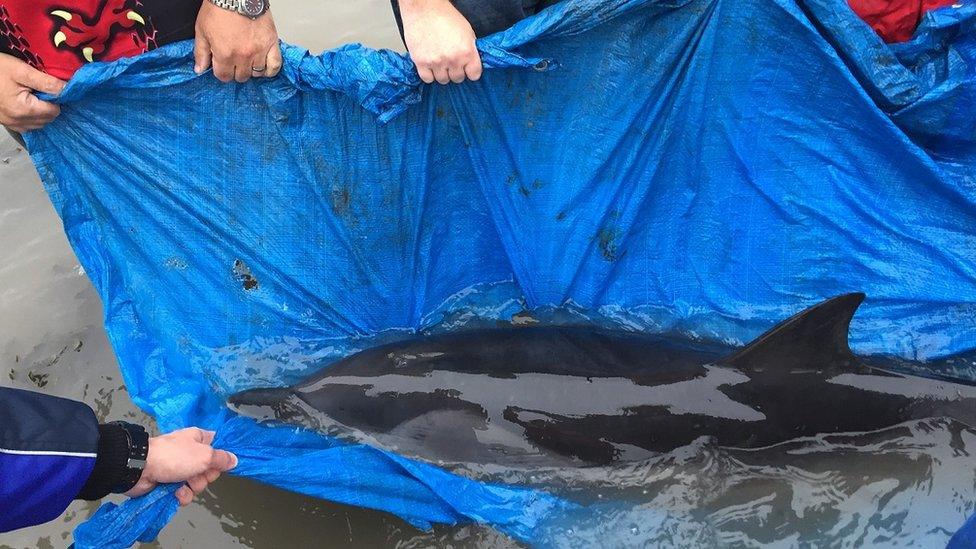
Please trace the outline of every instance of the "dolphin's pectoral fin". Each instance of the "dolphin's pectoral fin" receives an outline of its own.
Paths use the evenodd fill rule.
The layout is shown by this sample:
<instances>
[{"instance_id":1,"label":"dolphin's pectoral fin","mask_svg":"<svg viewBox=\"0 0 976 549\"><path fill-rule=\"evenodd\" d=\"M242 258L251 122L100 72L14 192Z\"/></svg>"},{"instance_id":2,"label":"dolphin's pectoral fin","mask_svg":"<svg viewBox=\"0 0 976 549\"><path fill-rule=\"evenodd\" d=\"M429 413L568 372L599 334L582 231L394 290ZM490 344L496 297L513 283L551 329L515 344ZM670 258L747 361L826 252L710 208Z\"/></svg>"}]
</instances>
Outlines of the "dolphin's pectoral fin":
<instances>
[{"instance_id":1,"label":"dolphin's pectoral fin","mask_svg":"<svg viewBox=\"0 0 976 549\"><path fill-rule=\"evenodd\" d=\"M733 367L745 372L781 371L813 371L855 365L856 359L848 344L848 331L853 315L866 296L862 293L851 293L832 298L807 309L781 322L732 356L724 360L722 364Z\"/></svg>"}]
</instances>

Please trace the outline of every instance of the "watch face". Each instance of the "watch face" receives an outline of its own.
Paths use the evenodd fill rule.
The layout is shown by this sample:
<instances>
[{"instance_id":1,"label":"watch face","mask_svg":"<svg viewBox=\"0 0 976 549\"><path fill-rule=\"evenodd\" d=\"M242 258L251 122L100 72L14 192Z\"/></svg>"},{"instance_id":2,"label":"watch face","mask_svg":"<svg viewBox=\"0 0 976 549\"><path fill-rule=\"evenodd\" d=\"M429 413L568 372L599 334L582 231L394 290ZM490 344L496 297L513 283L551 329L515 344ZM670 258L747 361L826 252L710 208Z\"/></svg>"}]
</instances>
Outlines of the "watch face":
<instances>
[{"instance_id":1,"label":"watch face","mask_svg":"<svg viewBox=\"0 0 976 549\"><path fill-rule=\"evenodd\" d=\"M243 0L244 12L248 15L255 17L260 15L264 12L265 2L264 0Z\"/></svg>"}]
</instances>

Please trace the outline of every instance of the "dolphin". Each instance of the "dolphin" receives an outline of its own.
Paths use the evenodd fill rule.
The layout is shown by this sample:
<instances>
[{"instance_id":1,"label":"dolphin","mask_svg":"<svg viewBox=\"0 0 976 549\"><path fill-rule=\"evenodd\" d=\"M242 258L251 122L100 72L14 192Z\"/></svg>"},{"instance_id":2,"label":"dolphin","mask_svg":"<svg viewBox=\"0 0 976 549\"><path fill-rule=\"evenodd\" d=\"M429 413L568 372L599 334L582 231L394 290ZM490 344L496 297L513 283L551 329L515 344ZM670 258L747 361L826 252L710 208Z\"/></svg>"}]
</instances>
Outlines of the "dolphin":
<instances>
[{"instance_id":1,"label":"dolphin","mask_svg":"<svg viewBox=\"0 0 976 549\"><path fill-rule=\"evenodd\" d=\"M641 460L678 448L706 435L725 447L754 448L822 434L875 431L915 419L945 417L976 427L976 387L940 380L911 376L869 365L853 354L848 343L848 327L865 294L853 293L831 298L783 321L741 349L587 326L533 326L484 329L421 337L368 349L339 361L293 387L252 389L231 396L227 403L239 413L260 419L292 423L439 464L454 463L528 467L607 466L616 462Z\"/></svg>"}]
</instances>

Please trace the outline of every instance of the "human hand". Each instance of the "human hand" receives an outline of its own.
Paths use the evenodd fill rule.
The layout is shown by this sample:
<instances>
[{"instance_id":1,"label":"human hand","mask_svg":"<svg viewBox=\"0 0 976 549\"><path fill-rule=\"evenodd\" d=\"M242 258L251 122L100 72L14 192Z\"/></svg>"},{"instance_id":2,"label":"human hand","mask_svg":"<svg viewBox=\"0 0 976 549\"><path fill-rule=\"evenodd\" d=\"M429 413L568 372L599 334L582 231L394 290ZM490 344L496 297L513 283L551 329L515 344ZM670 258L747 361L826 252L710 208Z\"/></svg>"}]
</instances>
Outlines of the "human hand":
<instances>
[{"instance_id":1,"label":"human hand","mask_svg":"<svg viewBox=\"0 0 976 549\"><path fill-rule=\"evenodd\" d=\"M36 69L18 58L5 54L0 54L0 124L16 132L22 132L38 129L50 122L61 112L58 105L38 99L33 92L37 91L57 95L63 89L65 82Z\"/></svg>"},{"instance_id":2,"label":"human hand","mask_svg":"<svg viewBox=\"0 0 976 549\"><path fill-rule=\"evenodd\" d=\"M134 487L125 494L130 497L137 497L149 492L159 483L187 482L174 493L182 506L187 505L223 472L235 468L238 462L235 455L226 451L212 448L212 443L215 433L195 428L187 428L164 435L150 438L146 466L140 479Z\"/></svg>"},{"instance_id":3,"label":"human hand","mask_svg":"<svg viewBox=\"0 0 976 549\"><path fill-rule=\"evenodd\" d=\"M477 80L482 76L482 63L475 44L476 36L472 27L462 14L447 0L400 0L400 8L406 45L420 77L426 83L438 82L445 85L451 82L460 83L466 79Z\"/></svg>"},{"instance_id":4,"label":"human hand","mask_svg":"<svg viewBox=\"0 0 976 549\"><path fill-rule=\"evenodd\" d=\"M200 75L212 65L214 74L222 83L234 80L242 83L253 77L272 77L277 75L283 65L277 31L270 11L254 20L240 14L218 7L208 0L204 0L196 20L196 35L194 47L195 71Z\"/></svg>"}]
</instances>

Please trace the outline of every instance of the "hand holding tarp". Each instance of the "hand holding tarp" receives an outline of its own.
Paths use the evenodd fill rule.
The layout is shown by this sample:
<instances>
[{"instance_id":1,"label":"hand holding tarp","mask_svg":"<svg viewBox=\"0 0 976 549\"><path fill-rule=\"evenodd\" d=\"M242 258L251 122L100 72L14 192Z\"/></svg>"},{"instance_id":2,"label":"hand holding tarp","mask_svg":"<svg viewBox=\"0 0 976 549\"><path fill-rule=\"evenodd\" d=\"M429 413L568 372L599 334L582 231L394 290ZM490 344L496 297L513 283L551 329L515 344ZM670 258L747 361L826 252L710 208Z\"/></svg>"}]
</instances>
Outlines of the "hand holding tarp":
<instances>
[{"instance_id":1,"label":"hand holding tarp","mask_svg":"<svg viewBox=\"0 0 976 549\"><path fill-rule=\"evenodd\" d=\"M225 83L235 80L241 84L253 77L272 77L277 75L282 65L282 57L276 27L270 11L254 19L218 7L209 1L203 1L196 22L194 56L196 73L202 73L212 65L215 77Z\"/></svg>"},{"instance_id":2,"label":"hand holding tarp","mask_svg":"<svg viewBox=\"0 0 976 549\"><path fill-rule=\"evenodd\" d=\"M60 92L66 83L38 70L21 60L6 54L0 54L0 124L16 132L22 132L38 129L50 122L61 112L57 105L43 101L34 95L35 91L56 95Z\"/></svg>"},{"instance_id":3,"label":"hand holding tarp","mask_svg":"<svg viewBox=\"0 0 976 549\"><path fill-rule=\"evenodd\" d=\"M420 77L426 83L432 83L436 80L439 84L460 83L467 79L478 80L482 73L482 63L476 45L476 35L471 25L459 11L447 0L401 0L400 6L406 45Z\"/></svg>"},{"instance_id":4,"label":"hand holding tarp","mask_svg":"<svg viewBox=\"0 0 976 549\"><path fill-rule=\"evenodd\" d=\"M185 482L187 484L175 490L175 495L181 505L185 506L191 502L194 495L198 495L223 472L233 469L238 461L235 455L224 450L215 449L211 446L215 433L197 428L187 428L150 439L146 467L140 480L126 495L136 497L146 494L158 484L164 483Z\"/></svg>"}]
</instances>

